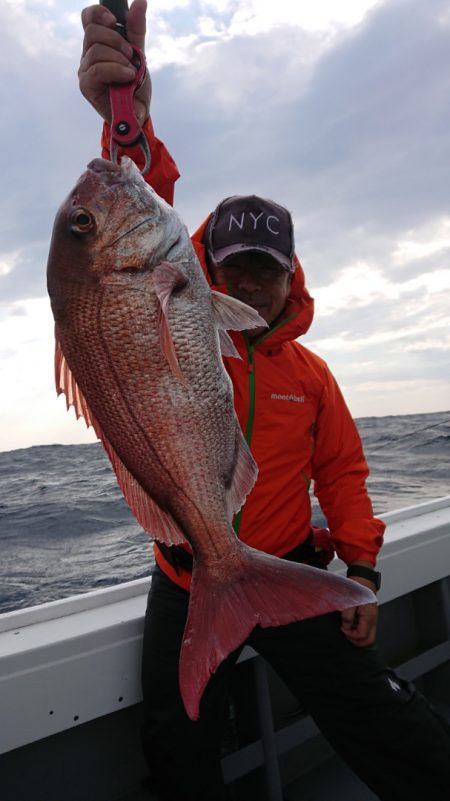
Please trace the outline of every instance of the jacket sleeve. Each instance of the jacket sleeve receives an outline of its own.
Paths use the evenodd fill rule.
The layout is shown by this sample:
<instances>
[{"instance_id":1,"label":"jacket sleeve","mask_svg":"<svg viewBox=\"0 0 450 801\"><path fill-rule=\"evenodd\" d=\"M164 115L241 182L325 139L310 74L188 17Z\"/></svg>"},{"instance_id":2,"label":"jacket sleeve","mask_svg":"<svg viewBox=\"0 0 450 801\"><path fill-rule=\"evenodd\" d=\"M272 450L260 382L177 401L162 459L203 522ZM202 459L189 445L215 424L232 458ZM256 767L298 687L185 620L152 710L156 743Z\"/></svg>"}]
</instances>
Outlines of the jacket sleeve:
<instances>
[{"instance_id":1,"label":"jacket sleeve","mask_svg":"<svg viewBox=\"0 0 450 801\"><path fill-rule=\"evenodd\" d=\"M338 386L330 371L326 367L325 382L315 429L313 463L314 492L327 519L333 544L339 557L348 565L360 559L375 564L378 553L382 545L385 524L373 516L372 504L367 492L365 483L369 473L359 434Z\"/></svg>"},{"instance_id":2,"label":"jacket sleeve","mask_svg":"<svg viewBox=\"0 0 450 801\"><path fill-rule=\"evenodd\" d=\"M179 176L177 165L163 143L155 136L151 120L149 117L142 129L150 147L151 159L150 169L144 177L153 189L169 204L173 205L175 182ZM141 170L145 162L140 146L119 150L118 156L128 155ZM101 141L102 151L102 157L110 160L110 124L104 123Z\"/></svg>"}]
</instances>

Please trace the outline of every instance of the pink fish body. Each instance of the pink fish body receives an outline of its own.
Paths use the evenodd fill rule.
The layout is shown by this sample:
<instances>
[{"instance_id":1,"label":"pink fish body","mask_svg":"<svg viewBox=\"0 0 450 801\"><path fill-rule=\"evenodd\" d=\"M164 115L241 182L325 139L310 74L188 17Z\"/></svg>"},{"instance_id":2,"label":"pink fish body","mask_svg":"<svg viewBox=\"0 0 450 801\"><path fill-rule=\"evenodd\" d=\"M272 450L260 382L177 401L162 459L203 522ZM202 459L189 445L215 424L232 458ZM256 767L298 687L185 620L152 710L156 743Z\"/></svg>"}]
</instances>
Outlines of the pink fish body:
<instances>
[{"instance_id":1,"label":"pink fish body","mask_svg":"<svg viewBox=\"0 0 450 801\"><path fill-rule=\"evenodd\" d=\"M48 287L55 323L56 350L55 363L57 389L94 430L105 447L125 497L139 523L155 539L167 545L190 544L194 557L191 597L180 661L180 687L188 716L198 718L200 698L211 674L228 654L241 644L255 626L274 626L374 601L376 596L356 583L304 565L293 564L252 549L237 540L231 522L257 478L257 468L242 434L233 408L232 385L222 363L221 354L238 356L226 331L256 328L263 323L257 312L234 299L210 290L186 230L175 211L148 186L131 161L124 159L120 166L97 158L90 165L61 207L55 221L48 263Z\"/></svg>"}]
</instances>

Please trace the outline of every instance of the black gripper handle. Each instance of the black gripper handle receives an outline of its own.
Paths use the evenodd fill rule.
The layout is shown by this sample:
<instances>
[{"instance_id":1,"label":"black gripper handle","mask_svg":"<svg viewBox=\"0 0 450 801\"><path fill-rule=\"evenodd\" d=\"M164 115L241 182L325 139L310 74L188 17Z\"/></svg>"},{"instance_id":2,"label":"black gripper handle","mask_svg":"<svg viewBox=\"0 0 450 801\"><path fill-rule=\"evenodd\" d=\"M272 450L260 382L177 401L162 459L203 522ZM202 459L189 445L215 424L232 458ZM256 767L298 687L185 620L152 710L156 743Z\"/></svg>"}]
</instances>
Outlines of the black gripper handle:
<instances>
[{"instance_id":1,"label":"black gripper handle","mask_svg":"<svg viewBox=\"0 0 450 801\"><path fill-rule=\"evenodd\" d=\"M117 30L126 40L127 36L126 27L128 12L128 4L127 0L101 0L101 4L107 8L113 13L117 20L116 27Z\"/></svg>"}]
</instances>

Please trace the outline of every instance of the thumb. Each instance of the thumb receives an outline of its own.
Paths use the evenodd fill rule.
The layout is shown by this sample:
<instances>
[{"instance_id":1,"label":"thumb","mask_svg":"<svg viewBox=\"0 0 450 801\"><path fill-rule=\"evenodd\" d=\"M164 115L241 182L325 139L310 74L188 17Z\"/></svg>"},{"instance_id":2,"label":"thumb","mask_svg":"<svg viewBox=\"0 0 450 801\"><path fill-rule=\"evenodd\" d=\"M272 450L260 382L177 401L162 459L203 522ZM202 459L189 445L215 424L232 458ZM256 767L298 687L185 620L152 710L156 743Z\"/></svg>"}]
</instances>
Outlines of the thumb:
<instances>
[{"instance_id":1,"label":"thumb","mask_svg":"<svg viewBox=\"0 0 450 801\"><path fill-rule=\"evenodd\" d=\"M357 607L353 607L342 611L341 616L342 627L346 629L351 629L356 621Z\"/></svg>"},{"instance_id":2,"label":"thumb","mask_svg":"<svg viewBox=\"0 0 450 801\"><path fill-rule=\"evenodd\" d=\"M127 20L127 38L130 44L137 46L143 51L145 50L146 18L147 0L133 0L133 1L129 9Z\"/></svg>"}]
</instances>

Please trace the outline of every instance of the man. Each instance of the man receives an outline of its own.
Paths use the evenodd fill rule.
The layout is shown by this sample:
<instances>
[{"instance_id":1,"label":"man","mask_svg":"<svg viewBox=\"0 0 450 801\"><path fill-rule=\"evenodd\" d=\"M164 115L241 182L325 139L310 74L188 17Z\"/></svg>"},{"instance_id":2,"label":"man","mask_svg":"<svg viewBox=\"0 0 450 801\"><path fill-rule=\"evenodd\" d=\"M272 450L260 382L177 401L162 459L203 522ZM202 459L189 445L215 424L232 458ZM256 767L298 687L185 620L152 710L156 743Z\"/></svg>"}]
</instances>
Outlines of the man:
<instances>
[{"instance_id":1,"label":"man","mask_svg":"<svg viewBox=\"0 0 450 801\"><path fill-rule=\"evenodd\" d=\"M348 565L350 578L376 591L380 576L374 569L385 526L374 517L365 486L368 471L357 432L335 380L323 361L295 341L310 328L314 305L306 289L303 271L295 254L292 221L288 211L272 201L252 195L223 200L193 236L193 243L210 284L256 308L270 328L230 334L242 359L225 358L225 365L233 382L235 410L259 468L258 480L234 524L237 535L250 545L284 558L326 566L327 542L315 542L311 534L309 490L311 479L330 528L330 544ZM450 738L447 727L413 688L384 667L374 647L377 613L376 603L272 629L255 629L247 641L268 660L312 716L335 749L383 801L444 801L450 785ZM160 801L219 801L227 798L220 771L220 745L227 708L227 688L238 651L224 660L205 690L197 723L186 718L178 687L178 659L187 611L191 573L190 555L182 549L155 545L156 564L145 623L143 674L145 726L144 743L152 785ZM109 85L132 79L131 48L114 30L115 19L103 7L93 6L83 11L85 38L79 74L81 91L105 120L102 155L108 157ZM149 115L151 89L148 76L136 96L135 109L150 146L152 161L146 180L170 203L178 170L163 144L155 137ZM144 48L146 0L133 0L128 17L128 41Z\"/></svg>"}]
</instances>

